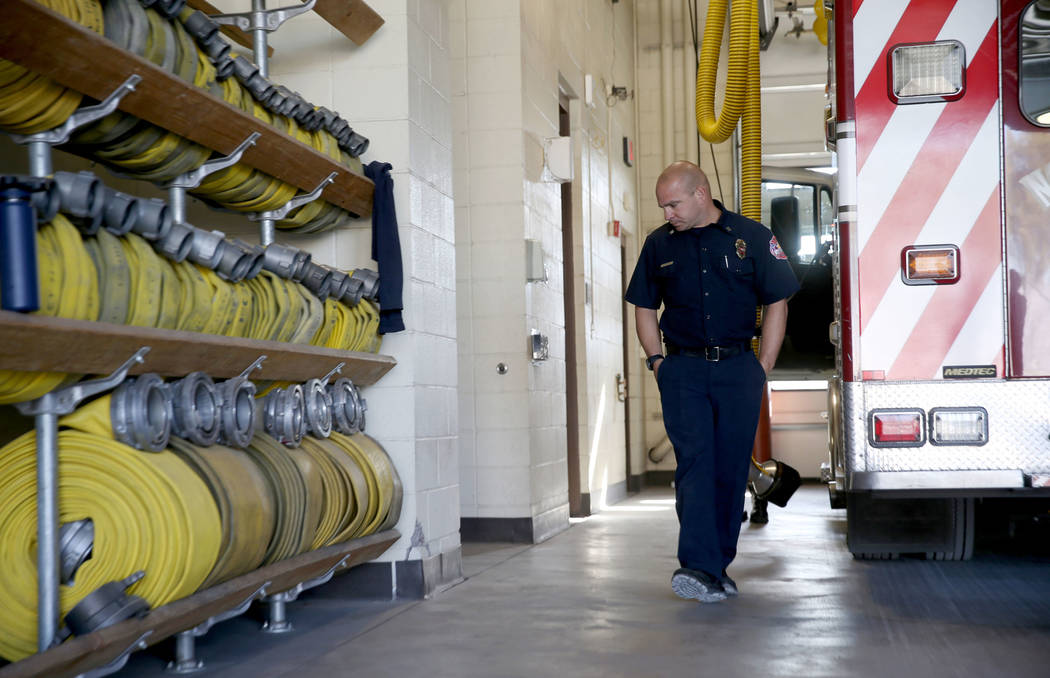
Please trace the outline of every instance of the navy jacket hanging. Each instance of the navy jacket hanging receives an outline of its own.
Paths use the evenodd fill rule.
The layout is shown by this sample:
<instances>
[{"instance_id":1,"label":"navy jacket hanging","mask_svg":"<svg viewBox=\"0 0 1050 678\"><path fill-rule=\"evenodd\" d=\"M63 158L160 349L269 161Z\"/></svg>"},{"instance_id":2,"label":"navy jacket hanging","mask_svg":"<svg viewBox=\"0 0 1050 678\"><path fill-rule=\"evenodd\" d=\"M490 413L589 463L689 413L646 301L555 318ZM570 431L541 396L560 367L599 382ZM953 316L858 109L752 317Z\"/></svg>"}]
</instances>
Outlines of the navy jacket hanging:
<instances>
[{"instance_id":1,"label":"navy jacket hanging","mask_svg":"<svg viewBox=\"0 0 1050 678\"><path fill-rule=\"evenodd\" d=\"M392 164L374 161L364 167L365 175L375 183L372 218L372 258L377 262L380 283L378 292L380 312L379 335L405 330L402 312L403 266L393 192L393 180L390 174Z\"/></svg>"}]
</instances>

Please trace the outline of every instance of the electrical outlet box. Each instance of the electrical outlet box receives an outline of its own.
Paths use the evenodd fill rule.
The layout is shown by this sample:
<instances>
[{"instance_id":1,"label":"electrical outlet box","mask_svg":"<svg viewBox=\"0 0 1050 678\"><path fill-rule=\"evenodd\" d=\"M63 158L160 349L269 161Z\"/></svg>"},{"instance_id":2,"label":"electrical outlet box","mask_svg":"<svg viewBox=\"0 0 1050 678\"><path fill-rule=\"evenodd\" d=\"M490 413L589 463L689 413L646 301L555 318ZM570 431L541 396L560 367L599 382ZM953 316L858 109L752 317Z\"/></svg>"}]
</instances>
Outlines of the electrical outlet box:
<instances>
[{"instance_id":1,"label":"electrical outlet box","mask_svg":"<svg viewBox=\"0 0 1050 678\"><path fill-rule=\"evenodd\" d=\"M546 335L542 335L539 331L534 329L531 332L529 339L529 349L531 353L531 361L544 361L549 359L549 339Z\"/></svg>"}]
</instances>

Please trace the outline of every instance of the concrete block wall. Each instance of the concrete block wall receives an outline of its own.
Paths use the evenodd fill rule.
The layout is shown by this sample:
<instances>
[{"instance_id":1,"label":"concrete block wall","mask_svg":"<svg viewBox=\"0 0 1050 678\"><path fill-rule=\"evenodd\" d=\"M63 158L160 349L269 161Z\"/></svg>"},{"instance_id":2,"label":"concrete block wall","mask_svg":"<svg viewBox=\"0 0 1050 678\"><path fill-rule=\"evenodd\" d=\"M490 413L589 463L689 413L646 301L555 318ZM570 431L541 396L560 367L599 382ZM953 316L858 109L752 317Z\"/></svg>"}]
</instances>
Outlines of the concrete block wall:
<instances>
[{"instance_id":1,"label":"concrete block wall","mask_svg":"<svg viewBox=\"0 0 1050 678\"><path fill-rule=\"evenodd\" d=\"M635 230L637 203L634 172L620 161L621 136L635 137L633 102L621 102L609 112L603 90L614 83L634 89L633 42L633 4L596 1L566 3L549 0L451 1L451 19L460 397L460 475L463 525L511 525L524 540L539 541L568 526L565 334L561 186L543 177L543 140L559 135L559 101L568 98L574 149L573 213L576 337L580 422L581 490L586 494L625 484L623 408L616 398L616 373L622 373L620 240L607 235L607 224L613 217ZM525 281L525 240L537 241L547 272L545 281ZM544 361L531 362L526 343L532 330L547 337L551 355ZM582 103L587 74L594 78L594 107Z\"/></svg>"},{"instance_id":2,"label":"concrete block wall","mask_svg":"<svg viewBox=\"0 0 1050 678\"><path fill-rule=\"evenodd\" d=\"M406 331L384 337L381 351L397 358L398 365L375 385L363 389L369 405L367 431L391 454L405 487L404 508L398 527L403 537L375 564L366 566L373 588L389 586L389 596L418 596L460 577L458 438L455 214L453 200L450 43L448 4L440 0L370 0L370 4L386 23L363 45L358 47L312 12L296 17L272 34L271 79L303 94L310 101L337 111L372 142L362 160L391 162L405 277L404 298ZM315 260L341 267L376 266L370 259L370 219L362 219L358 228L311 236L289 237L278 232L278 239L310 250ZM244 11L243 0L226 0L224 11ZM384 597L383 590L363 593Z\"/></svg>"}]
</instances>

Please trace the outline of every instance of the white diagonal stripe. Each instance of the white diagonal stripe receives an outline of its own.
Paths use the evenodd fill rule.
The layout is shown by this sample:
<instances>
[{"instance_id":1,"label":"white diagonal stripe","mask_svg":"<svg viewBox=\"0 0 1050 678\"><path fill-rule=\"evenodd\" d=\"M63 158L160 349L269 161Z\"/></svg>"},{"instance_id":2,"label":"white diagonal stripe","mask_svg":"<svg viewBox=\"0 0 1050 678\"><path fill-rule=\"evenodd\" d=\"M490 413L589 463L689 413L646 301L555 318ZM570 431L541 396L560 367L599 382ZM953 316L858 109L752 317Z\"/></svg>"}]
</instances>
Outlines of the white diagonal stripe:
<instances>
[{"instance_id":1,"label":"white diagonal stripe","mask_svg":"<svg viewBox=\"0 0 1050 678\"><path fill-rule=\"evenodd\" d=\"M991 356L997 355L1004 343L1003 290L1002 268L1001 263L996 269L989 282L945 357L941 367L945 365L972 365L987 364Z\"/></svg>"},{"instance_id":2,"label":"white diagonal stripe","mask_svg":"<svg viewBox=\"0 0 1050 678\"><path fill-rule=\"evenodd\" d=\"M946 104L942 103L933 103L897 107L868 157L857 178L858 220L858 251L862 253L866 243L878 224L938 119Z\"/></svg>"},{"instance_id":3,"label":"white diagonal stripe","mask_svg":"<svg viewBox=\"0 0 1050 678\"><path fill-rule=\"evenodd\" d=\"M937 40L947 40L952 39L961 41L966 49L967 65L976 53L992 25L997 19L997 4L988 0L957 0L942 29L937 36Z\"/></svg>"},{"instance_id":4,"label":"white diagonal stripe","mask_svg":"<svg viewBox=\"0 0 1050 678\"><path fill-rule=\"evenodd\" d=\"M874 65L880 57L887 42L908 5L910 0L891 0L884 2L876 2L872 0L861 5L853 22L854 58L854 97L858 94Z\"/></svg>"},{"instance_id":5,"label":"white diagonal stripe","mask_svg":"<svg viewBox=\"0 0 1050 678\"><path fill-rule=\"evenodd\" d=\"M909 244L955 244L961 246L998 183L998 108L994 106L961 160L926 222L915 243L899 243L902 247ZM863 370L889 370L899 354L929 301L936 286L910 286L903 283L897 274L862 332ZM998 250L988 256L1000 256ZM963 260L963 276L966 271L966 264Z\"/></svg>"},{"instance_id":6,"label":"white diagonal stripe","mask_svg":"<svg viewBox=\"0 0 1050 678\"><path fill-rule=\"evenodd\" d=\"M946 243L960 245L966 238L976 216L984 207L999 182L998 105L993 105L970 146L916 239L914 244L939 244Z\"/></svg>"}]
</instances>

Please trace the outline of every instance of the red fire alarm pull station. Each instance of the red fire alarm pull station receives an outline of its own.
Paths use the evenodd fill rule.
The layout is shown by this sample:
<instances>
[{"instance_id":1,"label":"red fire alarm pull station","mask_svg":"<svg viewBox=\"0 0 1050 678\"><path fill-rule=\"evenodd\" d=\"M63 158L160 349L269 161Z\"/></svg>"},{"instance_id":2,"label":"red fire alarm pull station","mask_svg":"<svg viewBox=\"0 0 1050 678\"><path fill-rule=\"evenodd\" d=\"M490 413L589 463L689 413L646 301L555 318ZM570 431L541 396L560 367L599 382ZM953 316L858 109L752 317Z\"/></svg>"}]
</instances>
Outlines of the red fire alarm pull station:
<instances>
[{"instance_id":1,"label":"red fire alarm pull station","mask_svg":"<svg viewBox=\"0 0 1050 678\"><path fill-rule=\"evenodd\" d=\"M612 237L619 238L621 235L621 224L620 220L614 220L609 223L609 235Z\"/></svg>"},{"instance_id":2,"label":"red fire alarm pull station","mask_svg":"<svg viewBox=\"0 0 1050 678\"><path fill-rule=\"evenodd\" d=\"M633 167L634 157L633 143L626 135L623 139L623 159L626 166Z\"/></svg>"}]
</instances>

